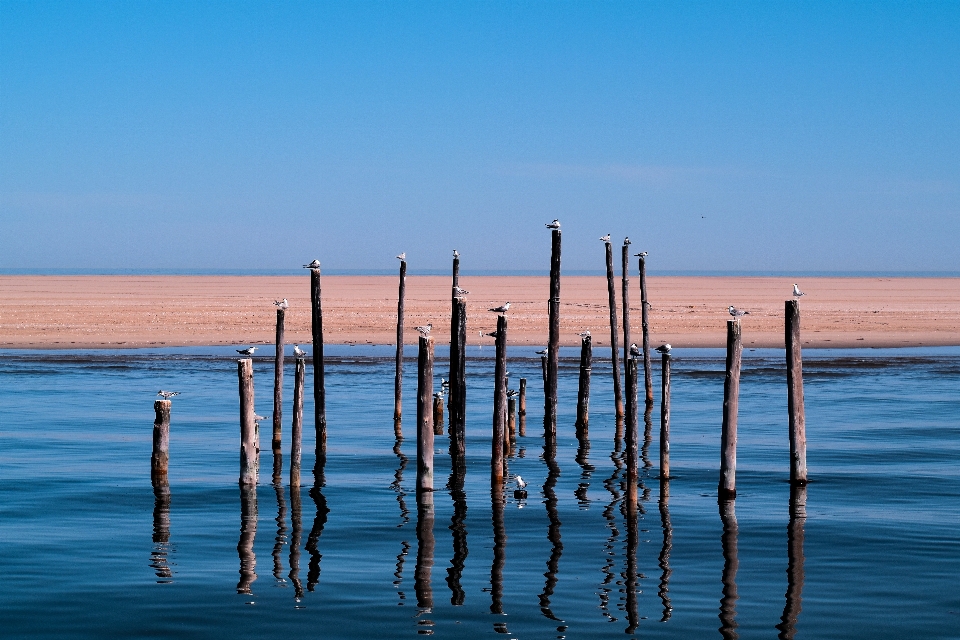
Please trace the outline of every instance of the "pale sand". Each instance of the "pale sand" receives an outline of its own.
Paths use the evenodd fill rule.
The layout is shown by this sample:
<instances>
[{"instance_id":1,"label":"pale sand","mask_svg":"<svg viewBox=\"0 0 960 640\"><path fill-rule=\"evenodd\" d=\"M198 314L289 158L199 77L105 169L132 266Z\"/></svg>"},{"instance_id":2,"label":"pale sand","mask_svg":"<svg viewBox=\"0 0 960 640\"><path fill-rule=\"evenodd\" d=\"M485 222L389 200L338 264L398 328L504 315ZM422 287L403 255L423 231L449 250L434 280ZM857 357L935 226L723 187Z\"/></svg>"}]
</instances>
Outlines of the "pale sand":
<instances>
[{"instance_id":1,"label":"pale sand","mask_svg":"<svg viewBox=\"0 0 960 640\"><path fill-rule=\"evenodd\" d=\"M309 276L305 271L302 277L199 276L0 276L0 348L73 348L273 344L276 312L272 300L287 297L291 306L286 315L286 343L310 344ZM871 347L960 345L960 278L804 278L800 284L807 294L801 301L803 344L812 347ZM649 277L651 345L669 342L676 347L723 347L729 303L752 311L743 321L744 344L750 347L783 347L783 301L790 296L792 281L782 278L732 277ZM324 341L329 344L392 344L395 340L397 278L386 276L323 276ZM510 344L545 345L547 333L547 277L463 277L460 284L468 290L468 342L479 344L479 332L495 330L496 317L486 309L510 301L508 340ZM589 328L597 346L609 345L610 331L605 277L562 277L561 296L561 344L579 345L578 332ZM450 277L409 276L407 282L405 342L416 343L415 326L432 322L439 345L449 341ZM634 275L630 290L634 342L640 342L639 280Z\"/></svg>"}]
</instances>

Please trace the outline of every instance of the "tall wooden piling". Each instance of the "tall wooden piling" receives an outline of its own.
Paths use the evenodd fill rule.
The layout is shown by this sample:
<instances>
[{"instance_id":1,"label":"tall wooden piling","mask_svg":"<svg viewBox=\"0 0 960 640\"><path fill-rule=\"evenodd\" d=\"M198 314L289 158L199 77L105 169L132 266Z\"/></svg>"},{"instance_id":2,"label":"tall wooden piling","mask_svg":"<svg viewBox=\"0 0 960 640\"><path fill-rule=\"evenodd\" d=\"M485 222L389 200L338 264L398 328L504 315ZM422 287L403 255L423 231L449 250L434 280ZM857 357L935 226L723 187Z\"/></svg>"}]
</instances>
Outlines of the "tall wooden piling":
<instances>
[{"instance_id":1,"label":"tall wooden piling","mask_svg":"<svg viewBox=\"0 0 960 640\"><path fill-rule=\"evenodd\" d=\"M293 403L293 417L291 435L290 487L299 487L301 480L302 450L302 429L305 362L303 358L296 358Z\"/></svg>"},{"instance_id":2,"label":"tall wooden piling","mask_svg":"<svg viewBox=\"0 0 960 640\"><path fill-rule=\"evenodd\" d=\"M527 382L526 378L520 378L519 384L518 417L518 433L520 437L526 437L526 390Z\"/></svg>"},{"instance_id":3,"label":"tall wooden piling","mask_svg":"<svg viewBox=\"0 0 960 640\"><path fill-rule=\"evenodd\" d=\"M259 473L259 428L255 418L253 370L251 358L238 359L238 372L240 407L240 433L241 439L240 462L240 474L239 481L241 485L257 485Z\"/></svg>"},{"instance_id":4,"label":"tall wooden piling","mask_svg":"<svg viewBox=\"0 0 960 640\"><path fill-rule=\"evenodd\" d=\"M276 312L275 357L274 394L274 400L272 428L272 449L275 455L281 452L283 379L284 369L284 328L285 312L284 308L278 308Z\"/></svg>"},{"instance_id":5,"label":"tall wooden piling","mask_svg":"<svg viewBox=\"0 0 960 640\"><path fill-rule=\"evenodd\" d=\"M637 497L637 486L639 478L639 439L637 390L638 366L638 359L628 357L625 363L626 403L625 421L626 425L625 442L625 456L627 472L626 476L627 492L626 498L628 505L636 505Z\"/></svg>"},{"instance_id":6,"label":"tall wooden piling","mask_svg":"<svg viewBox=\"0 0 960 640\"><path fill-rule=\"evenodd\" d=\"M576 426L578 437L582 437L588 435L589 421L590 382L592 367L592 338L589 334L582 337L581 343L577 411Z\"/></svg>"},{"instance_id":7,"label":"tall wooden piling","mask_svg":"<svg viewBox=\"0 0 960 640\"><path fill-rule=\"evenodd\" d=\"M642 349L644 361L645 391L646 404L651 405L654 400L649 337L649 304L647 294L645 263L645 255L639 255L639 275L641 294Z\"/></svg>"},{"instance_id":8,"label":"tall wooden piling","mask_svg":"<svg viewBox=\"0 0 960 640\"><path fill-rule=\"evenodd\" d=\"M805 419L800 328L799 300L787 300L785 304L785 337L787 372L790 460L790 482L795 485L801 485L807 483Z\"/></svg>"},{"instance_id":9,"label":"tall wooden piling","mask_svg":"<svg viewBox=\"0 0 960 640\"><path fill-rule=\"evenodd\" d=\"M544 420L545 430L551 437L556 437L557 405L557 387L560 332L560 281L561 259L561 229L552 229L552 240L550 280L550 297L548 306L549 316L549 334L547 356L545 399L545 416Z\"/></svg>"},{"instance_id":10,"label":"tall wooden piling","mask_svg":"<svg viewBox=\"0 0 960 640\"><path fill-rule=\"evenodd\" d=\"M621 384L619 349L619 334L618 327L616 294L614 282L614 276L612 252L612 246L610 242L605 242L605 250L608 290L608 299L610 318L611 348L612 372L614 384L614 395L616 415L616 419L622 419L624 415L624 408Z\"/></svg>"},{"instance_id":11,"label":"tall wooden piling","mask_svg":"<svg viewBox=\"0 0 960 640\"><path fill-rule=\"evenodd\" d=\"M670 479L670 465L669 460L670 450L669 437L670 423L670 389L671 357L669 353L662 353L661 378L661 417L660 438L659 455L660 477L664 481Z\"/></svg>"},{"instance_id":12,"label":"tall wooden piling","mask_svg":"<svg viewBox=\"0 0 960 640\"><path fill-rule=\"evenodd\" d=\"M443 435L444 423L444 401L442 395L434 394L433 399L433 427L435 435Z\"/></svg>"},{"instance_id":13,"label":"tall wooden piling","mask_svg":"<svg viewBox=\"0 0 960 640\"><path fill-rule=\"evenodd\" d=\"M456 438L458 450L463 453L465 422L466 392L465 377L466 329L466 301L454 292L452 303L452 320L450 353L449 408L450 422L449 431L451 435ZM459 260L455 259L455 282L458 281Z\"/></svg>"},{"instance_id":14,"label":"tall wooden piling","mask_svg":"<svg viewBox=\"0 0 960 640\"><path fill-rule=\"evenodd\" d=\"M403 375L404 315L406 260L400 260L397 323L395 377L395 398L394 421L395 435L399 437L401 433L402 409L402 379Z\"/></svg>"},{"instance_id":15,"label":"tall wooden piling","mask_svg":"<svg viewBox=\"0 0 960 640\"><path fill-rule=\"evenodd\" d=\"M508 451L512 451L513 448L516 442L517 432L517 424L516 397L509 397L507 400L507 437L506 442Z\"/></svg>"},{"instance_id":16,"label":"tall wooden piling","mask_svg":"<svg viewBox=\"0 0 960 640\"><path fill-rule=\"evenodd\" d=\"M496 341L495 377L491 466L491 483L495 486L502 485L504 476L504 449L507 405L506 398L506 357L507 319L505 315L499 315L498 319Z\"/></svg>"},{"instance_id":17,"label":"tall wooden piling","mask_svg":"<svg viewBox=\"0 0 960 640\"><path fill-rule=\"evenodd\" d=\"M318 458L325 457L326 445L325 388L323 351L324 347L321 284L321 277L320 268L311 269L312 336L313 346L314 392L315 412L316 446Z\"/></svg>"},{"instance_id":18,"label":"tall wooden piling","mask_svg":"<svg viewBox=\"0 0 960 640\"><path fill-rule=\"evenodd\" d=\"M742 354L741 325L738 320L729 320L727 324L727 343L721 440L720 480L717 493L721 499L733 499L736 495L736 458L739 387Z\"/></svg>"},{"instance_id":19,"label":"tall wooden piling","mask_svg":"<svg viewBox=\"0 0 960 640\"><path fill-rule=\"evenodd\" d=\"M153 443L151 461L151 479L154 486L167 483L169 456L169 432L172 401L168 400L156 400L154 404L155 414L155 422L153 426Z\"/></svg>"},{"instance_id":20,"label":"tall wooden piling","mask_svg":"<svg viewBox=\"0 0 960 640\"><path fill-rule=\"evenodd\" d=\"M417 493L433 491L434 459L434 438L432 404L433 388L434 339L429 336L420 336L418 354L417 434Z\"/></svg>"},{"instance_id":21,"label":"tall wooden piling","mask_svg":"<svg viewBox=\"0 0 960 640\"><path fill-rule=\"evenodd\" d=\"M622 247L621 274L622 319L623 329L623 355L625 361L627 359L632 341L630 314L629 289L629 244L625 243Z\"/></svg>"}]
</instances>

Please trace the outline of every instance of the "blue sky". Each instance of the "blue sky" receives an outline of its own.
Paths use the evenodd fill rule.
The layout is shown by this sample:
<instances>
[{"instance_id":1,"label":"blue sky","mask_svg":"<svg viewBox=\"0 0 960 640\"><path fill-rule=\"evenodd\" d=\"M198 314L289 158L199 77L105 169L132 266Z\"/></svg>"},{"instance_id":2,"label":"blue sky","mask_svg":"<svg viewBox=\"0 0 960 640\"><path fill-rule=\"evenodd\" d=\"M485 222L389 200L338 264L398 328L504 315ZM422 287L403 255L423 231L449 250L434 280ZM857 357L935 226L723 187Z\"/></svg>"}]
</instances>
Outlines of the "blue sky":
<instances>
[{"instance_id":1,"label":"blue sky","mask_svg":"<svg viewBox=\"0 0 960 640\"><path fill-rule=\"evenodd\" d=\"M464 270L547 270L550 240L542 224L558 216L564 227L564 269L602 269L601 234L628 235L649 254L650 269L709 271L958 271L960 262L960 3L712 2L310 2L3 2L0 9L0 269L49 267L75 269L285 269L319 256L327 270L395 269L394 254L406 250L411 270L447 269L451 248L460 249Z\"/></svg>"}]
</instances>

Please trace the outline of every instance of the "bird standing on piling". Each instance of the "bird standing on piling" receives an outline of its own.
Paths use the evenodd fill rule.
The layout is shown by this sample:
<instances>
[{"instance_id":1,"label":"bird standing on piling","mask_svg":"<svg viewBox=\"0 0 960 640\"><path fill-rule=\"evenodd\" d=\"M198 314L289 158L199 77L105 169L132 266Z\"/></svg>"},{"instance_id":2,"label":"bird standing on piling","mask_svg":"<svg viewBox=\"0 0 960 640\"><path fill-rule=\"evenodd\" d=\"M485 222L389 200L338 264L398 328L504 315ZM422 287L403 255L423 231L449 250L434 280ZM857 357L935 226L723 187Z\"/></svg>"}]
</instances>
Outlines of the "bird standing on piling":
<instances>
[{"instance_id":1,"label":"bird standing on piling","mask_svg":"<svg viewBox=\"0 0 960 640\"><path fill-rule=\"evenodd\" d=\"M240 349L236 350L238 354L245 355L253 355L256 349L260 348L255 346L254 346L244 349Z\"/></svg>"},{"instance_id":2,"label":"bird standing on piling","mask_svg":"<svg viewBox=\"0 0 960 640\"><path fill-rule=\"evenodd\" d=\"M480 337L487 336L495 338L498 336L498 331L495 331L493 332L482 334L482 336Z\"/></svg>"},{"instance_id":3,"label":"bird standing on piling","mask_svg":"<svg viewBox=\"0 0 960 640\"><path fill-rule=\"evenodd\" d=\"M157 395L162 397L165 401L175 396L180 395L180 392L173 392L169 391L159 390Z\"/></svg>"},{"instance_id":4,"label":"bird standing on piling","mask_svg":"<svg viewBox=\"0 0 960 640\"><path fill-rule=\"evenodd\" d=\"M321 265L320 266L320 261L316 259L313 260L313 261L305 265L303 265L303 268L315 269L319 269Z\"/></svg>"},{"instance_id":5,"label":"bird standing on piling","mask_svg":"<svg viewBox=\"0 0 960 640\"><path fill-rule=\"evenodd\" d=\"M591 337L591 333L588 329L584 331L577 334L577 335L582 338L586 338Z\"/></svg>"},{"instance_id":6,"label":"bird standing on piling","mask_svg":"<svg viewBox=\"0 0 960 640\"><path fill-rule=\"evenodd\" d=\"M669 354L672 348L670 344L668 343L664 343L666 344L661 345L655 349L657 351L663 354Z\"/></svg>"},{"instance_id":7,"label":"bird standing on piling","mask_svg":"<svg viewBox=\"0 0 960 640\"><path fill-rule=\"evenodd\" d=\"M296 343L294 346L294 354L296 358L302 358L306 356L306 352L304 352Z\"/></svg>"},{"instance_id":8,"label":"bird standing on piling","mask_svg":"<svg viewBox=\"0 0 960 640\"><path fill-rule=\"evenodd\" d=\"M605 243L609 243L611 237L610 233L609 233L604 236L599 238L599 240Z\"/></svg>"},{"instance_id":9,"label":"bird standing on piling","mask_svg":"<svg viewBox=\"0 0 960 640\"><path fill-rule=\"evenodd\" d=\"M455 287L454 288L454 292L456 297L459 298L469 294L469 291L466 290L458 286L457 286Z\"/></svg>"},{"instance_id":10,"label":"bird standing on piling","mask_svg":"<svg viewBox=\"0 0 960 640\"><path fill-rule=\"evenodd\" d=\"M490 308L489 311L504 314L509 310L510 306L510 302L506 302L506 303L498 307L494 308Z\"/></svg>"},{"instance_id":11,"label":"bird standing on piling","mask_svg":"<svg viewBox=\"0 0 960 640\"><path fill-rule=\"evenodd\" d=\"M429 335L432 329L432 323L429 323L425 326L419 326L415 328L421 335L425 337Z\"/></svg>"},{"instance_id":12,"label":"bird standing on piling","mask_svg":"<svg viewBox=\"0 0 960 640\"><path fill-rule=\"evenodd\" d=\"M289 304L286 298L283 299L274 301L274 305L281 309L285 310L289 308Z\"/></svg>"},{"instance_id":13,"label":"bird standing on piling","mask_svg":"<svg viewBox=\"0 0 960 640\"><path fill-rule=\"evenodd\" d=\"M453 257L458 259L460 254L459 254L458 250L454 249L453 252Z\"/></svg>"},{"instance_id":14,"label":"bird standing on piling","mask_svg":"<svg viewBox=\"0 0 960 640\"><path fill-rule=\"evenodd\" d=\"M543 350L536 351L535 354L538 355L546 355L547 353L547 349L541 349Z\"/></svg>"},{"instance_id":15,"label":"bird standing on piling","mask_svg":"<svg viewBox=\"0 0 960 640\"><path fill-rule=\"evenodd\" d=\"M558 219L555 219L550 223L545 224L546 228L553 230L559 230L561 225Z\"/></svg>"},{"instance_id":16,"label":"bird standing on piling","mask_svg":"<svg viewBox=\"0 0 960 640\"><path fill-rule=\"evenodd\" d=\"M798 299L802 296L806 294L800 290L798 286L798 284L794 283L793 286L793 296Z\"/></svg>"},{"instance_id":17,"label":"bird standing on piling","mask_svg":"<svg viewBox=\"0 0 960 640\"><path fill-rule=\"evenodd\" d=\"M629 355L635 358L640 357L642 354L640 349L636 343L632 343L629 348Z\"/></svg>"},{"instance_id":18,"label":"bird standing on piling","mask_svg":"<svg viewBox=\"0 0 960 640\"><path fill-rule=\"evenodd\" d=\"M406 257L405 252L402 252L396 256L396 258L402 261L405 261Z\"/></svg>"},{"instance_id":19,"label":"bird standing on piling","mask_svg":"<svg viewBox=\"0 0 960 640\"><path fill-rule=\"evenodd\" d=\"M624 245L628 245L632 244L631 239L630 241L629 237L625 237L623 243Z\"/></svg>"},{"instance_id":20,"label":"bird standing on piling","mask_svg":"<svg viewBox=\"0 0 960 640\"><path fill-rule=\"evenodd\" d=\"M648 255L648 252L641 252L637 254L633 254L637 257L644 258Z\"/></svg>"},{"instance_id":21,"label":"bird standing on piling","mask_svg":"<svg viewBox=\"0 0 960 640\"><path fill-rule=\"evenodd\" d=\"M749 315L751 312L735 308L733 305L730 305L728 309L729 314L734 317L735 320L739 320L745 315Z\"/></svg>"}]
</instances>

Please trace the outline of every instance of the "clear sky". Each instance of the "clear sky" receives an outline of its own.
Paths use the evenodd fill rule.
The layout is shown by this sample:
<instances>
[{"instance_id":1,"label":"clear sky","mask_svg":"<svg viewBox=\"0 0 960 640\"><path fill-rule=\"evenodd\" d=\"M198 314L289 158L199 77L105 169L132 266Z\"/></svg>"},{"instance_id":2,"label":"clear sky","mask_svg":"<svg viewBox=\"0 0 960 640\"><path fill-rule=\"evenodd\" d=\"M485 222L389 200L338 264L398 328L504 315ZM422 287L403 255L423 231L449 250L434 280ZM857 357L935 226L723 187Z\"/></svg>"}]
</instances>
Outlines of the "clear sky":
<instances>
[{"instance_id":1,"label":"clear sky","mask_svg":"<svg viewBox=\"0 0 960 640\"><path fill-rule=\"evenodd\" d=\"M318 257L326 269L395 269L394 254L406 250L411 270L448 268L451 248L459 248L464 270L547 270L550 240L543 224L556 217L564 224L564 269L602 269L601 235L630 236L655 270L836 271L959 271L960 259L960 3L956 2L222 2L0 2L0 268L284 269Z\"/></svg>"}]
</instances>

